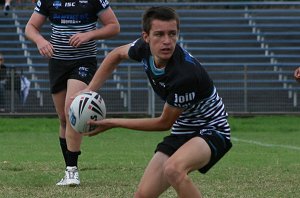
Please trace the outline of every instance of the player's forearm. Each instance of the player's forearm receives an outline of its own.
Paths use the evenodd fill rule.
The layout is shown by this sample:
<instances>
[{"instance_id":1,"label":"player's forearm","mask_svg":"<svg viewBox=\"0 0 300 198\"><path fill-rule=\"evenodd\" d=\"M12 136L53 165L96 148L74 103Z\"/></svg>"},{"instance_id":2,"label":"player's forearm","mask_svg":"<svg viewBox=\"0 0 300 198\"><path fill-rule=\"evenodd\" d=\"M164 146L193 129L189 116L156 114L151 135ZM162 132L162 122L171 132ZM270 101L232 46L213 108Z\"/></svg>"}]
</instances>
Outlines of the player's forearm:
<instances>
[{"instance_id":1,"label":"player's forearm","mask_svg":"<svg viewBox=\"0 0 300 198\"><path fill-rule=\"evenodd\" d=\"M28 39L35 43L38 43L38 41L44 39L44 38L40 33L38 29L31 24L27 24L25 30L25 34Z\"/></svg>"},{"instance_id":2,"label":"player's forearm","mask_svg":"<svg viewBox=\"0 0 300 198\"><path fill-rule=\"evenodd\" d=\"M160 118L149 118L129 119L125 119L119 118L121 119L115 118L113 119L107 119L106 121L110 123L114 128L118 127L130 129L134 130L145 131L154 131L152 132L159 131L166 131L170 129L170 126L169 126L161 121Z\"/></svg>"},{"instance_id":3,"label":"player's forearm","mask_svg":"<svg viewBox=\"0 0 300 198\"><path fill-rule=\"evenodd\" d=\"M118 23L116 24L109 24L100 28L89 32L89 40L95 40L108 39L119 34L120 31L120 27Z\"/></svg>"},{"instance_id":4,"label":"player's forearm","mask_svg":"<svg viewBox=\"0 0 300 198\"><path fill-rule=\"evenodd\" d=\"M123 60L122 59L116 51L117 50L114 50L108 54L98 69L92 80L89 84L87 88L92 91L97 91L104 83L110 76L119 63Z\"/></svg>"},{"instance_id":5,"label":"player's forearm","mask_svg":"<svg viewBox=\"0 0 300 198\"><path fill-rule=\"evenodd\" d=\"M87 89L91 91L96 91L100 89L104 83L109 77L114 69L114 67L105 67L101 64L99 69L97 71L92 80L89 84L87 88Z\"/></svg>"}]
</instances>

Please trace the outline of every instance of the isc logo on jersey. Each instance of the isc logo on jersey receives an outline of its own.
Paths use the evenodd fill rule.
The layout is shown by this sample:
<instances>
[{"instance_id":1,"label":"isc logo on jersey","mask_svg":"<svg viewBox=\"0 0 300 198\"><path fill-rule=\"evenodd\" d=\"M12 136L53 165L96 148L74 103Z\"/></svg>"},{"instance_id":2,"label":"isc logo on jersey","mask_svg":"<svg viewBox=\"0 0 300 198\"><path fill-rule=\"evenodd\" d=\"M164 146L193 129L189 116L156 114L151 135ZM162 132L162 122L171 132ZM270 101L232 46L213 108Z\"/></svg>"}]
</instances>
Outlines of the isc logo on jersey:
<instances>
[{"instance_id":1,"label":"isc logo on jersey","mask_svg":"<svg viewBox=\"0 0 300 198\"><path fill-rule=\"evenodd\" d=\"M75 2L65 2L65 7L75 7Z\"/></svg>"}]
</instances>

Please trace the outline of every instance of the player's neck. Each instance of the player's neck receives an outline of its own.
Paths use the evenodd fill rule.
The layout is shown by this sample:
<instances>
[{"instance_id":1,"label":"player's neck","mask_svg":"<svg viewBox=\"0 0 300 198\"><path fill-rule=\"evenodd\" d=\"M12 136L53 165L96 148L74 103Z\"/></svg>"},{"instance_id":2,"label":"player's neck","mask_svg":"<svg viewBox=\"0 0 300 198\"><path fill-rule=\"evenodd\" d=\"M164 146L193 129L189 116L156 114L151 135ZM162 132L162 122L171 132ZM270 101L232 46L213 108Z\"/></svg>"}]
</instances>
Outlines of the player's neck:
<instances>
[{"instance_id":1,"label":"player's neck","mask_svg":"<svg viewBox=\"0 0 300 198\"><path fill-rule=\"evenodd\" d=\"M159 69L162 69L166 67L167 63L166 61L156 61L154 60L155 67Z\"/></svg>"}]
</instances>

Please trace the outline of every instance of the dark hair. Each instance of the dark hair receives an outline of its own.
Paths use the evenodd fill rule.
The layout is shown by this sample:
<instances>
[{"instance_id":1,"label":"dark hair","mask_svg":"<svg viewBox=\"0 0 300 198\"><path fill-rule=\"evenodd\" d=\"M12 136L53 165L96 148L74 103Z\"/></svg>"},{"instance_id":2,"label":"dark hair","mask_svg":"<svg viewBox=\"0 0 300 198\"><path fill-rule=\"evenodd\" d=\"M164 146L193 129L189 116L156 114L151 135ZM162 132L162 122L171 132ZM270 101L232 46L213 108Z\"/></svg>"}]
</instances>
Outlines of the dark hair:
<instances>
[{"instance_id":1,"label":"dark hair","mask_svg":"<svg viewBox=\"0 0 300 198\"><path fill-rule=\"evenodd\" d=\"M175 10L169 7L160 6L158 7L151 7L146 10L143 15L142 23L142 27L144 32L149 33L151 28L151 24L154 19L165 21L176 20L177 24L177 28L179 31L180 20L179 22L179 17Z\"/></svg>"}]
</instances>

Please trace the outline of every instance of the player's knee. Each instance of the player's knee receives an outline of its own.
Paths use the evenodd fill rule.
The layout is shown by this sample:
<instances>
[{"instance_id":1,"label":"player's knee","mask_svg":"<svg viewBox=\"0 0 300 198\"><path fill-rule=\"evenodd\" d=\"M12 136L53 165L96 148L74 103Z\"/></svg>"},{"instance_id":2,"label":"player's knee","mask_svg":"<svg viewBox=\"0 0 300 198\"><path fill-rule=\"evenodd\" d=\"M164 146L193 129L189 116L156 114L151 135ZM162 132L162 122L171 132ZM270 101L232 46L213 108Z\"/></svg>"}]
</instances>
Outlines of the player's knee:
<instances>
[{"instance_id":1,"label":"player's knee","mask_svg":"<svg viewBox=\"0 0 300 198\"><path fill-rule=\"evenodd\" d=\"M165 165L164 171L164 175L169 183L173 186L176 186L181 183L184 179L186 175L186 173L180 166L175 163L171 163L167 162Z\"/></svg>"},{"instance_id":2,"label":"player's knee","mask_svg":"<svg viewBox=\"0 0 300 198\"><path fill-rule=\"evenodd\" d=\"M66 120L65 116L59 116L59 120L61 128L66 128Z\"/></svg>"},{"instance_id":3,"label":"player's knee","mask_svg":"<svg viewBox=\"0 0 300 198\"><path fill-rule=\"evenodd\" d=\"M61 127L64 128L66 127L66 114L62 112L60 113L58 113L58 117L60 124Z\"/></svg>"}]
</instances>

